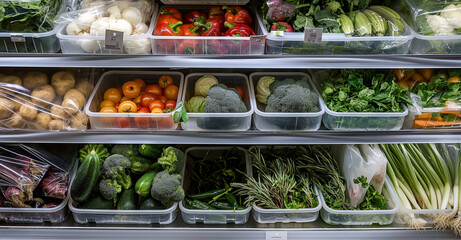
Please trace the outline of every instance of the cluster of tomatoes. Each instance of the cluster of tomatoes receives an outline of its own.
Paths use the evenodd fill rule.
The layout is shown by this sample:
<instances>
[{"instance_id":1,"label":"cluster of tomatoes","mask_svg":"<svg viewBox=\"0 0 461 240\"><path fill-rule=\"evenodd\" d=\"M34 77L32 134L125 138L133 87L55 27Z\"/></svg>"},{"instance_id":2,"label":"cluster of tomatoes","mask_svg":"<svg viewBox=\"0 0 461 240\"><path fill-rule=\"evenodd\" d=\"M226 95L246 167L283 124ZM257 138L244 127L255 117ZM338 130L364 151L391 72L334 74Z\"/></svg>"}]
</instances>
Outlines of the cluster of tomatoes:
<instances>
[{"instance_id":1,"label":"cluster of tomatoes","mask_svg":"<svg viewBox=\"0 0 461 240\"><path fill-rule=\"evenodd\" d=\"M139 78L133 79L135 80L125 82L121 88L109 88L104 93L104 100L100 104L100 112L105 113L167 113L173 111L176 107L176 98L177 100L179 88L173 84L173 80L171 76L167 75L163 75L158 79L158 84L146 85L145 81Z\"/></svg>"}]
</instances>

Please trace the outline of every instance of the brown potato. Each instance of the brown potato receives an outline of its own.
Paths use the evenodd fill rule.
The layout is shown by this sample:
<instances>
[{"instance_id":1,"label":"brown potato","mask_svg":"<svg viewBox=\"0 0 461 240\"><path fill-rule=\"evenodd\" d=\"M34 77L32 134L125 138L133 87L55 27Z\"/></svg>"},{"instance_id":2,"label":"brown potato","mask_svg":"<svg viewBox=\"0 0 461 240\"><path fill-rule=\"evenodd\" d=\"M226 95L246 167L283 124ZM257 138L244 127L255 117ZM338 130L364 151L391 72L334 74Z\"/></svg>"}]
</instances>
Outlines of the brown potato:
<instances>
[{"instance_id":1,"label":"brown potato","mask_svg":"<svg viewBox=\"0 0 461 240\"><path fill-rule=\"evenodd\" d=\"M32 71L26 73L23 78L23 85L28 89L32 90L38 87L40 87L48 84L49 83L49 79L47 75L44 73L36 71Z\"/></svg>"},{"instance_id":2,"label":"brown potato","mask_svg":"<svg viewBox=\"0 0 461 240\"><path fill-rule=\"evenodd\" d=\"M43 129L48 129L49 125L49 124L52 119L50 115L50 114L43 112L38 114L36 120L35 118L36 128L38 129L45 130Z\"/></svg>"},{"instance_id":3,"label":"brown potato","mask_svg":"<svg viewBox=\"0 0 461 240\"><path fill-rule=\"evenodd\" d=\"M8 127L16 129L22 128L26 125L26 121L23 119L21 115L15 113L9 120L7 124L8 126Z\"/></svg>"},{"instance_id":4,"label":"brown potato","mask_svg":"<svg viewBox=\"0 0 461 240\"><path fill-rule=\"evenodd\" d=\"M62 96L69 90L75 87L76 82L74 77L72 73L67 71L61 71L54 74L51 79L51 84L55 89L56 93L58 96Z\"/></svg>"},{"instance_id":5,"label":"brown potato","mask_svg":"<svg viewBox=\"0 0 461 240\"><path fill-rule=\"evenodd\" d=\"M82 94L83 93L86 98L88 98L92 92L94 88L94 86L87 80L81 79L83 80L78 81L75 87L75 89L79 90Z\"/></svg>"},{"instance_id":6,"label":"brown potato","mask_svg":"<svg viewBox=\"0 0 461 240\"><path fill-rule=\"evenodd\" d=\"M80 111L77 112L77 113L70 117L70 126L74 129L83 130L87 129L88 121L88 117L87 115Z\"/></svg>"},{"instance_id":7,"label":"brown potato","mask_svg":"<svg viewBox=\"0 0 461 240\"><path fill-rule=\"evenodd\" d=\"M38 113L38 112L37 108L33 105L29 103L25 104L23 104L20 108L18 113L24 118L26 119L33 120L37 117Z\"/></svg>"},{"instance_id":8,"label":"brown potato","mask_svg":"<svg viewBox=\"0 0 461 240\"><path fill-rule=\"evenodd\" d=\"M78 112L80 110L79 107L75 101L69 98L66 99L65 98L62 104L62 107L64 107L66 111L70 113L70 114L74 114Z\"/></svg>"},{"instance_id":9,"label":"brown potato","mask_svg":"<svg viewBox=\"0 0 461 240\"><path fill-rule=\"evenodd\" d=\"M65 129L65 126L64 121L63 121L59 119L53 119L55 120L51 120L49 124L49 130L61 130Z\"/></svg>"},{"instance_id":10,"label":"brown potato","mask_svg":"<svg viewBox=\"0 0 461 240\"><path fill-rule=\"evenodd\" d=\"M62 107L57 105L53 105L51 108L51 117L54 119L65 119L70 114Z\"/></svg>"},{"instance_id":11,"label":"brown potato","mask_svg":"<svg viewBox=\"0 0 461 240\"><path fill-rule=\"evenodd\" d=\"M85 105L86 99L83 93L76 89L70 89L69 92L68 90L64 96L64 100L69 99L70 99L75 102L79 109L83 109L84 105Z\"/></svg>"},{"instance_id":12,"label":"brown potato","mask_svg":"<svg viewBox=\"0 0 461 240\"><path fill-rule=\"evenodd\" d=\"M22 79L19 77L15 75L8 75L4 76L0 78L0 82L5 83L20 85L22 85Z\"/></svg>"},{"instance_id":13,"label":"brown potato","mask_svg":"<svg viewBox=\"0 0 461 240\"><path fill-rule=\"evenodd\" d=\"M32 102L41 106L46 107L51 103L53 102L56 96L56 94L54 88L50 85L43 85L45 86L38 87L33 90L31 95L32 97Z\"/></svg>"},{"instance_id":14,"label":"brown potato","mask_svg":"<svg viewBox=\"0 0 461 240\"><path fill-rule=\"evenodd\" d=\"M14 104L11 100L4 98L0 98L0 119L5 119L11 116L14 112Z\"/></svg>"}]
</instances>

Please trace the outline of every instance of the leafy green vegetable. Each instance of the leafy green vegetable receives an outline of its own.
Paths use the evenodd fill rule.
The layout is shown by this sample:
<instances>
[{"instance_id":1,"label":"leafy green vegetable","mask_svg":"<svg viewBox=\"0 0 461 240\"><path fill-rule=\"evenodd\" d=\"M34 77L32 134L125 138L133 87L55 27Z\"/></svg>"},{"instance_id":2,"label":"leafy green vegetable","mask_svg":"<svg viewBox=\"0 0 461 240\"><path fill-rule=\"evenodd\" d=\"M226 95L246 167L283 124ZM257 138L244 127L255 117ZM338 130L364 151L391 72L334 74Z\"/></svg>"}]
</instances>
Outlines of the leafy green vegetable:
<instances>
[{"instance_id":1,"label":"leafy green vegetable","mask_svg":"<svg viewBox=\"0 0 461 240\"><path fill-rule=\"evenodd\" d=\"M357 184L361 184L363 189L368 187L365 197L363 201L356 209L357 210L384 210L388 209L387 200L384 196L377 191L376 190L373 186L368 184L367 182L367 178L363 176L356 178L353 183Z\"/></svg>"},{"instance_id":2,"label":"leafy green vegetable","mask_svg":"<svg viewBox=\"0 0 461 240\"><path fill-rule=\"evenodd\" d=\"M393 80L393 75L390 71L372 70L342 70L337 76L330 81L324 81L322 95L323 99L330 110L338 112L404 112L402 105L404 103L412 105L412 103L408 96L406 89L401 89Z\"/></svg>"},{"instance_id":3,"label":"leafy green vegetable","mask_svg":"<svg viewBox=\"0 0 461 240\"><path fill-rule=\"evenodd\" d=\"M6 0L4 1L0 1L0 32L46 32L52 30L54 26L53 22L56 16L58 15L61 4L61 0L41 0L24 2L26 1L10 1Z\"/></svg>"},{"instance_id":4,"label":"leafy green vegetable","mask_svg":"<svg viewBox=\"0 0 461 240\"><path fill-rule=\"evenodd\" d=\"M446 106L447 101L457 104L461 104L461 82L453 82L447 81L447 74L436 74L429 83L423 82L418 84L409 91L416 94L421 97L421 103L423 108L438 107L442 107ZM450 73L449 77L457 77L461 74L459 71L455 71Z\"/></svg>"}]
</instances>

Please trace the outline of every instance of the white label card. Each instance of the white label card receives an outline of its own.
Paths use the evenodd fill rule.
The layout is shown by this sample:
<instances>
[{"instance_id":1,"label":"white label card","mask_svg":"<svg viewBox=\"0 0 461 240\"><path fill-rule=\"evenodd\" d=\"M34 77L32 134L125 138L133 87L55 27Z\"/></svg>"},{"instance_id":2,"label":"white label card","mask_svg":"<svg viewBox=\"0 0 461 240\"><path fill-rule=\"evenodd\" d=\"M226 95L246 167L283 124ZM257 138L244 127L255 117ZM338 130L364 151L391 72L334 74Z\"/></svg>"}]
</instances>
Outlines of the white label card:
<instances>
[{"instance_id":1,"label":"white label card","mask_svg":"<svg viewBox=\"0 0 461 240\"><path fill-rule=\"evenodd\" d=\"M11 35L10 33L11 42L25 42L25 37L21 34L16 33L12 33Z\"/></svg>"},{"instance_id":2,"label":"white label card","mask_svg":"<svg viewBox=\"0 0 461 240\"><path fill-rule=\"evenodd\" d=\"M106 49L121 50L123 46L123 32L119 31L116 31L107 29L106 31L105 38L105 47Z\"/></svg>"},{"instance_id":3,"label":"white label card","mask_svg":"<svg viewBox=\"0 0 461 240\"><path fill-rule=\"evenodd\" d=\"M266 232L266 240L287 240L287 232L285 231L270 231Z\"/></svg>"},{"instance_id":4,"label":"white label card","mask_svg":"<svg viewBox=\"0 0 461 240\"><path fill-rule=\"evenodd\" d=\"M322 39L323 29L321 28L306 28L305 31L304 38L304 42L307 43L321 43Z\"/></svg>"}]
</instances>

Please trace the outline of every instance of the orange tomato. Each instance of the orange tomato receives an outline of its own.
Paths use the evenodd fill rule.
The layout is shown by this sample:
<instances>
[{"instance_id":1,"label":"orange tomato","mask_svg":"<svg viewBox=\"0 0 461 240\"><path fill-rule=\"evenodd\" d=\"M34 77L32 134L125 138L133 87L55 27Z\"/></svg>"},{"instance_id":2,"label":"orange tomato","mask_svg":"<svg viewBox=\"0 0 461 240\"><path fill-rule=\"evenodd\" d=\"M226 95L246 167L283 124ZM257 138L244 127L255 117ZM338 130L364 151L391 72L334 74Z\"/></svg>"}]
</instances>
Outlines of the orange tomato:
<instances>
[{"instance_id":1,"label":"orange tomato","mask_svg":"<svg viewBox=\"0 0 461 240\"><path fill-rule=\"evenodd\" d=\"M235 90L239 92L242 100L244 100L245 96L245 92L243 88L238 86L239 87L235 87Z\"/></svg>"},{"instance_id":2,"label":"orange tomato","mask_svg":"<svg viewBox=\"0 0 461 240\"><path fill-rule=\"evenodd\" d=\"M121 87L116 89L119 91L122 96L123 94L123 92Z\"/></svg>"},{"instance_id":3,"label":"orange tomato","mask_svg":"<svg viewBox=\"0 0 461 240\"><path fill-rule=\"evenodd\" d=\"M172 85L168 86L168 87L164 89L164 96L168 98L166 99L172 100L176 100L178 96L178 91L179 91L178 87L174 85Z\"/></svg>"},{"instance_id":4,"label":"orange tomato","mask_svg":"<svg viewBox=\"0 0 461 240\"><path fill-rule=\"evenodd\" d=\"M117 124L119 128L130 128L131 126L130 122L130 118L126 117L120 117L118 118L117 119Z\"/></svg>"},{"instance_id":5,"label":"orange tomato","mask_svg":"<svg viewBox=\"0 0 461 240\"><path fill-rule=\"evenodd\" d=\"M137 96L137 97L133 99L133 103L134 102L137 104L141 104L141 96L143 95L141 95Z\"/></svg>"},{"instance_id":6,"label":"orange tomato","mask_svg":"<svg viewBox=\"0 0 461 240\"><path fill-rule=\"evenodd\" d=\"M167 75L164 75L159 78L159 85L163 88L165 88L173 84L173 80L171 76Z\"/></svg>"},{"instance_id":7,"label":"orange tomato","mask_svg":"<svg viewBox=\"0 0 461 240\"><path fill-rule=\"evenodd\" d=\"M173 111L176 107L176 101L172 100L167 100L169 101L166 101L165 105L165 109L168 109L169 112Z\"/></svg>"},{"instance_id":8,"label":"orange tomato","mask_svg":"<svg viewBox=\"0 0 461 240\"><path fill-rule=\"evenodd\" d=\"M132 101L125 101L121 103L118 109L118 112L121 113L136 113L137 111L137 105Z\"/></svg>"},{"instance_id":9,"label":"orange tomato","mask_svg":"<svg viewBox=\"0 0 461 240\"><path fill-rule=\"evenodd\" d=\"M141 87L137 82L133 81L128 81L123 84L122 88L124 96L125 96L132 99L137 97L140 93L141 91Z\"/></svg>"},{"instance_id":10,"label":"orange tomato","mask_svg":"<svg viewBox=\"0 0 461 240\"><path fill-rule=\"evenodd\" d=\"M156 108L158 108L163 109L164 107L164 103L160 100L155 100L151 102L149 106L149 108L151 111Z\"/></svg>"},{"instance_id":11,"label":"orange tomato","mask_svg":"<svg viewBox=\"0 0 461 240\"><path fill-rule=\"evenodd\" d=\"M133 81L138 83L140 85L141 91L144 91L146 87L146 85L145 81L139 78L134 79Z\"/></svg>"},{"instance_id":12,"label":"orange tomato","mask_svg":"<svg viewBox=\"0 0 461 240\"><path fill-rule=\"evenodd\" d=\"M140 107L140 108L137 113L150 113L149 109L146 107Z\"/></svg>"},{"instance_id":13,"label":"orange tomato","mask_svg":"<svg viewBox=\"0 0 461 240\"><path fill-rule=\"evenodd\" d=\"M157 96L157 100L159 100L163 102L164 103L166 103L168 99L166 97L162 95L161 96Z\"/></svg>"},{"instance_id":14,"label":"orange tomato","mask_svg":"<svg viewBox=\"0 0 461 240\"><path fill-rule=\"evenodd\" d=\"M148 85L146 88L146 92L153 93L151 94L158 95L163 95L163 91L161 87L159 86L161 85L155 84L153 85Z\"/></svg>"},{"instance_id":15,"label":"orange tomato","mask_svg":"<svg viewBox=\"0 0 461 240\"><path fill-rule=\"evenodd\" d=\"M103 113L116 113L117 111L117 110L115 107L111 106L107 106L102 108L101 108L100 112Z\"/></svg>"},{"instance_id":16,"label":"orange tomato","mask_svg":"<svg viewBox=\"0 0 461 240\"><path fill-rule=\"evenodd\" d=\"M100 109L104 108L105 107L113 107L114 105L115 104L111 101L109 100L105 100L101 102L100 105Z\"/></svg>"},{"instance_id":17,"label":"orange tomato","mask_svg":"<svg viewBox=\"0 0 461 240\"><path fill-rule=\"evenodd\" d=\"M118 103L122 97L122 94L115 88L108 88L104 93L104 100L108 100L113 102L114 103Z\"/></svg>"},{"instance_id":18,"label":"orange tomato","mask_svg":"<svg viewBox=\"0 0 461 240\"><path fill-rule=\"evenodd\" d=\"M141 105L145 107L149 107L150 103L155 100L156 100L156 96L154 94L150 93L144 93L141 97Z\"/></svg>"},{"instance_id":19,"label":"orange tomato","mask_svg":"<svg viewBox=\"0 0 461 240\"><path fill-rule=\"evenodd\" d=\"M156 108L152 109L151 113L163 113L163 110L160 108Z\"/></svg>"},{"instance_id":20,"label":"orange tomato","mask_svg":"<svg viewBox=\"0 0 461 240\"><path fill-rule=\"evenodd\" d=\"M124 96L120 99L120 103L127 101L132 101L132 99L128 98L125 96Z\"/></svg>"}]
</instances>

